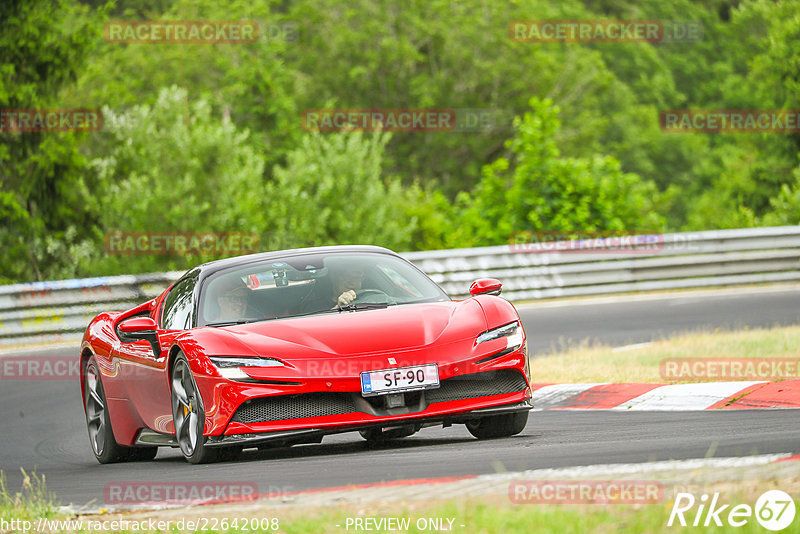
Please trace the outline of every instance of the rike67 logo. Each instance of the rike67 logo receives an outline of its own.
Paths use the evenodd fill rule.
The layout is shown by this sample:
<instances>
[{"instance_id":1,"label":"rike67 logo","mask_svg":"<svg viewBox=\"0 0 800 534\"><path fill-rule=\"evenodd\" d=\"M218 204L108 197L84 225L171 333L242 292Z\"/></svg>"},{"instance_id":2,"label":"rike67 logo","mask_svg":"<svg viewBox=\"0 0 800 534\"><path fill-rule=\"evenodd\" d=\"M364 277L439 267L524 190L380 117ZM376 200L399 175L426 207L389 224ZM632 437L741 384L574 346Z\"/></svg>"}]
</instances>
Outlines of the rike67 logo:
<instances>
[{"instance_id":1,"label":"rike67 logo","mask_svg":"<svg viewBox=\"0 0 800 534\"><path fill-rule=\"evenodd\" d=\"M720 503L720 493L714 493L710 500L708 494L702 494L698 500L692 493L677 493L667 524L670 527L674 525L687 526L713 526L742 527L754 518L763 528L772 531L781 531L793 524L796 513L795 503L791 496L780 490L771 490L762 494L757 500L754 508L747 504L740 504L733 506Z\"/></svg>"}]
</instances>

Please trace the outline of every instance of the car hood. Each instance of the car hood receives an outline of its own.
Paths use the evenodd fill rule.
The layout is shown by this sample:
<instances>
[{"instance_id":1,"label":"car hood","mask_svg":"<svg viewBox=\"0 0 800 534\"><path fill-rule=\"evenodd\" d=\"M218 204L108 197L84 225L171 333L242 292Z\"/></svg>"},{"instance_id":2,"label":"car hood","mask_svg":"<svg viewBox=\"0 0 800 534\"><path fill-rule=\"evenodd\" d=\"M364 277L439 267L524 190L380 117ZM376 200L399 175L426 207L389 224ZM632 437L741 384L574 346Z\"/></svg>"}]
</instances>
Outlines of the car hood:
<instances>
[{"instance_id":1,"label":"car hood","mask_svg":"<svg viewBox=\"0 0 800 534\"><path fill-rule=\"evenodd\" d=\"M335 313L267 321L229 327L201 328L193 331L196 343L208 354L225 355L258 355L284 358L366 354L387 351L412 350L436 344L443 344L473 338L486 329L486 320L481 306L473 299L460 302L443 302L401 305L382 309Z\"/></svg>"}]
</instances>

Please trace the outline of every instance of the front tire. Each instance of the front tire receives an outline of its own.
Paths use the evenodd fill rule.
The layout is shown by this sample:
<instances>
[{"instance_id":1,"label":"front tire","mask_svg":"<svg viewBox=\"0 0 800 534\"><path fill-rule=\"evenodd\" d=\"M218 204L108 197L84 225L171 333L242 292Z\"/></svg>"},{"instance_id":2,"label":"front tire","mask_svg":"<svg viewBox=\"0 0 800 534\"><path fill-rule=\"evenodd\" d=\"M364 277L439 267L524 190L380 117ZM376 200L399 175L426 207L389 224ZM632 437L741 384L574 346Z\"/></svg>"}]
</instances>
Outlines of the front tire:
<instances>
[{"instance_id":1,"label":"front tire","mask_svg":"<svg viewBox=\"0 0 800 534\"><path fill-rule=\"evenodd\" d=\"M200 393L192 374L188 361L183 353L179 353L175 359L171 374L171 399L173 419L176 437L181 451L187 461L193 464L199 464L217 461L220 457L219 450L205 446L207 439L204 434L205 413Z\"/></svg>"},{"instance_id":2,"label":"front tire","mask_svg":"<svg viewBox=\"0 0 800 534\"><path fill-rule=\"evenodd\" d=\"M483 417L473 421L469 421L466 425L469 432L475 437L479 439L490 439L513 436L522 432L527 424L528 418L528 411L524 411L514 413Z\"/></svg>"}]
</instances>

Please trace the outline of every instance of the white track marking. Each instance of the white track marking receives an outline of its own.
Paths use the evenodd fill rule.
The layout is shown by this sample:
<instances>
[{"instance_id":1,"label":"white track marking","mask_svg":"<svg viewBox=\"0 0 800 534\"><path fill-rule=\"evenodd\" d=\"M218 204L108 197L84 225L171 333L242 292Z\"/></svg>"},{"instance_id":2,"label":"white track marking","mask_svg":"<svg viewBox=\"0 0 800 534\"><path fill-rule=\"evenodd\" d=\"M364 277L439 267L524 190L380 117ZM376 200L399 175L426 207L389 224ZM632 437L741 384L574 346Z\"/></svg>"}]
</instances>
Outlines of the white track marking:
<instances>
[{"instance_id":1,"label":"white track marking","mask_svg":"<svg viewBox=\"0 0 800 534\"><path fill-rule=\"evenodd\" d=\"M533 391L532 400L535 410L545 409L556 406L573 397L593 387L608 384L606 383L590 383L586 384L558 384L543 387Z\"/></svg>"},{"instance_id":2,"label":"white track marking","mask_svg":"<svg viewBox=\"0 0 800 534\"><path fill-rule=\"evenodd\" d=\"M739 392L755 384L765 383L760 381L737 381L733 382L718 382L683 384L669 385L656 388L624 403L613 410L667 411L692 410L703 410L722 400L735 396Z\"/></svg>"}]
</instances>

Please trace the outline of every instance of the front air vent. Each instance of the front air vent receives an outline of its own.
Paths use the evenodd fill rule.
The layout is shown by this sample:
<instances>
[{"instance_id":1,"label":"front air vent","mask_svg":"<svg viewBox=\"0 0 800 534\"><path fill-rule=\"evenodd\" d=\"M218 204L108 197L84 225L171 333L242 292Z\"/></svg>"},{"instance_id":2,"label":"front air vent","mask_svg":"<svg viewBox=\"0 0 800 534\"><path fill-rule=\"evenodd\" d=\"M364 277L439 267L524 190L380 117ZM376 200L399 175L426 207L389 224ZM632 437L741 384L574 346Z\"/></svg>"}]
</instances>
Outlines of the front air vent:
<instances>
[{"instance_id":1,"label":"front air vent","mask_svg":"<svg viewBox=\"0 0 800 534\"><path fill-rule=\"evenodd\" d=\"M519 371L510 369L491 371L459 376L447 379L442 381L440 388L426 391L426 402L431 403L442 402L519 392L525 390L527 384L524 377Z\"/></svg>"},{"instance_id":2,"label":"front air vent","mask_svg":"<svg viewBox=\"0 0 800 534\"><path fill-rule=\"evenodd\" d=\"M287 395L260 398L247 401L240 406L233 417L232 421L248 424L252 423L346 414L357 411L350 395L346 393L307 393L309 394Z\"/></svg>"},{"instance_id":3,"label":"front air vent","mask_svg":"<svg viewBox=\"0 0 800 534\"><path fill-rule=\"evenodd\" d=\"M342 393L320 392L314 393L273 396L254 399L247 401L240 406L231 421L247 424L336 415L358 412L366 413L371 410L374 415L389 415L383 411L383 401L380 396L367 398L362 410L358 410L352 396L358 397L361 393ZM405 405L423 411L429 404L520 392L526 389L527 384L522 374L518 370L506 369L465 375L442 380L440 388L427 390L423 392L407 392ZM424 395L424 403L418 405L421 395Z\"/></svg>"}]
</instances>

